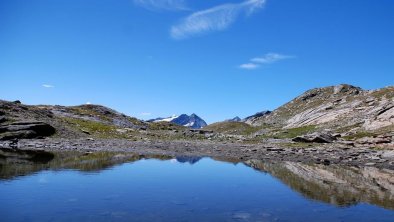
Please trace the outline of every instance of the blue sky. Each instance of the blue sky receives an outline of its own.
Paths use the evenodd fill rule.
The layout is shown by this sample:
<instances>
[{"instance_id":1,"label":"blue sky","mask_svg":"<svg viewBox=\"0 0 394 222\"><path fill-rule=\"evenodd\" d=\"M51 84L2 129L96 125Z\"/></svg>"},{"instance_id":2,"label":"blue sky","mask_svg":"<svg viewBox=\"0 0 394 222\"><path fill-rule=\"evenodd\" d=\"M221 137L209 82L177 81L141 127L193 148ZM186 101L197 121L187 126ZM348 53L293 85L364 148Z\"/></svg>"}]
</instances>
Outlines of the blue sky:
<instances>
[{"instance_id":1,"label":"blue sky","mask_svg":"<svg viewBox=\"0 0 394 222\"><path fill-rule=\"evenodd\" d=\"M19 100L28 104L50 104L73 105L89 103L106 105L127 114L143 119L185 113L196 113L209 122L213 122L236 116L243 117L265 109L274 109L310 88L347 83L370 90L394 84L394 0L332 0L328 1L304 0L121 0L0 0L0 99Z\"/></svg>"}]
</instances>

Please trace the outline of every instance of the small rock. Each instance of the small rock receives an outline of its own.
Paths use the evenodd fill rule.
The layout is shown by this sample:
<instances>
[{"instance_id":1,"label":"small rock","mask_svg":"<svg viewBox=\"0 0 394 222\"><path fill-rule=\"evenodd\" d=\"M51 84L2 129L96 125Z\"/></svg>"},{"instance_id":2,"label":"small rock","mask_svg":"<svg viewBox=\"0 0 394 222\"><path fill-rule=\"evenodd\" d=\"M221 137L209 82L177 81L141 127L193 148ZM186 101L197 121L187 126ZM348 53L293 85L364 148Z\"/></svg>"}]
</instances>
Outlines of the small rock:
<instances>
[{"instance_id":1,"label":"small rock","mask_svg":"<svg viewBox=\"0 0 394 222\"><path fill-rule=\"evenodd\" d=\"M281 152L279 151L284 151L284 149L280 148L267 148L267 151L276 151Z\"/></svg>"},{"instance_id":2,"label":"small rock","mask_svg":"<svg viewBox=\"0 0 394 222\"><path fill-rule=\"evenodd\" d=\"M394 159L394 151L387 151L382 154L382 158L385 158Z\"/></svg>"},{"instance_id":3,"label":"small rock","mask_svg":"<svg viewBox=\"0 0 394 222\"><path fill-rule=\"evenodd\" d=\"M81 131L86 134L90 135L90 132L86 130L84 130L82 129Z\"/></svg>"},{"instance_id":4,"label":"small rock","mask_svg":"<svg viewBox=\"0 0 394 222\"><path fill-rule=\"evenodd\" d=\"M365 166L372 166L376 165L376 163L370 162L366 163L365 162Z\"/></svg>"}]
</instances>

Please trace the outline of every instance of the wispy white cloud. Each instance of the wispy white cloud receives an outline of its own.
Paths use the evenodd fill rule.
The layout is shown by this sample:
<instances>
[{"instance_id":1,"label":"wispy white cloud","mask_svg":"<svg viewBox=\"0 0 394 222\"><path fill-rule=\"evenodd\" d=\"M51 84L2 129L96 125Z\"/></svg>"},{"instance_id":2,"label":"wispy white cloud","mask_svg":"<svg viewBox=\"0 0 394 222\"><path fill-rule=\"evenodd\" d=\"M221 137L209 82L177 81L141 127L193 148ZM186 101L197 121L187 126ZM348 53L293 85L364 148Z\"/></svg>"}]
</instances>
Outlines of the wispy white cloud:
<instances>
[{"instance_id":1,"label":"wispy white cloud","mask_svg":"<svg viewBox=\"0 0 394 222\"><path fill-rule=\"evenodd\" d=\"M151 116L152 114L148 112L143 112L139 115L144 116Z\"/></svg>"},{"instance_id":2,"label":"wispy white cloud","mask_svg":"<svg viewBox=\"0 0 394 222\"><path fill-rule=\"evenodd\" d=\"M86 101L86 105L90 105L92 103L88 101L87 103Z\"/></svg>"},{"instance_id":3,"label":"wispy white cloud","mask_svg":"<svg viewBox=\"0 0 394 222\"><path fill-rule=\"evenodd\" d=\"M185 0L134 0L134 3L137 5L149 10L157 11L158 10L167 10L171 11L186 10L188 9L185 3Z\"/></svg>"},{"instance_id":4,"label":"wispy white cloud","mask_svg":"<svg viewBox=\"0 0 394 222\"><path fill-rule=\"evenodd\" d=\"M225 30L227 28L242 14L249 15L256 11L264 6L266 0L249 0L236 4L225 4L204 10L196 12L183 19L180 23L171 27L170 32L171 36L175 39L182 39L208 32Z\"/></svg>"},{"instance_id":5,"label":"wispy white cloud","mask_svg":"<svg viewBox=\"0 0 394 222\"><path fill-rule=\"evenodd\" d=\"M43 84L42 87L47 88L54 88L54 86L49 84Z\"/></svg>"},{"instance_id":6,"label":"wispy white cloud","mask_svg":"<svg viewBox=\"0 0 394 222\"><path fill-rule=\"evenodd\" d=\"M250 70L255 69L259 67L260 66L254 63L244 63L246 64L242 64L238 67L242 69L246 69Z\"/></svg>"},{"instance_id":7,"label":"wispy white cloud","mask_svg":"<svg viewBox=\"0 0 394 222\"><path fill-rule=\"evenodd\" d=\"M238 67L244 69L250 69L248 70L260 68L259 67L262 65L265 64L270 64L283 60L288 59L295 58L295 56L279 54L280 53L268 53L260 57L251 58L249 63L242 64Z\"/></svg>"},{"instance_id":8,"label":"wispy white cloud","mask_svg":"<svg viewBox=\"0 0 394 222\"><path fill-rule=\"evenodd\" d=\"M284 55L276 53L268 53L264 55L264 56L252 58L251 61L256 63L265 64L273 63L282 60L287 59L294 58L294 56Z\"/></svg>"}]
</instances>

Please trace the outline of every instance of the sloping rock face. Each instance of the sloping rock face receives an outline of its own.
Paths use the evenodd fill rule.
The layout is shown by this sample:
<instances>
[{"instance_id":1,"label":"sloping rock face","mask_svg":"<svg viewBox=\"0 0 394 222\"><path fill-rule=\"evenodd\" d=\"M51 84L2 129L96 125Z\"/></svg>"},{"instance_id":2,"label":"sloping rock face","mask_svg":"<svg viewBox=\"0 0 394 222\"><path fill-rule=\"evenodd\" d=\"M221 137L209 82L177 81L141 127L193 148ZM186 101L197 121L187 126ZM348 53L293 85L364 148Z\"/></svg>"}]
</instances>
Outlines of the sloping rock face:
<instances>
[{"instance_id":1,"label":"sloping rock face","mask_svg":"<svg viewBox=\"0 0 394 222\"><path fill-rule=\"evenodd\" d=\"M294 128L308 126L324 126L324 128L346 131L357 129L370 131L383 130L388 131L394 129L394 87L388 87L376 90L365 90L350 85L342 84L342 85L313 89L308 91L286 104L278 108L268 115L255 118L249 122L253 125L259 126L265 124L283 128Z\"/></svg>"},{"instance_id":2,"label":"sloping rock face","mask_svg":"<svg viewBox=\"0 0 394 222\"><path fill-rule=\"evenodd\" d=\"M33 138L50 136L52 135L56 132L55 128L48 124L43 122L16 122L6 125L4 125L0 126L0 140L21 139L29 139Z\"/></svg>"}]
</instances>

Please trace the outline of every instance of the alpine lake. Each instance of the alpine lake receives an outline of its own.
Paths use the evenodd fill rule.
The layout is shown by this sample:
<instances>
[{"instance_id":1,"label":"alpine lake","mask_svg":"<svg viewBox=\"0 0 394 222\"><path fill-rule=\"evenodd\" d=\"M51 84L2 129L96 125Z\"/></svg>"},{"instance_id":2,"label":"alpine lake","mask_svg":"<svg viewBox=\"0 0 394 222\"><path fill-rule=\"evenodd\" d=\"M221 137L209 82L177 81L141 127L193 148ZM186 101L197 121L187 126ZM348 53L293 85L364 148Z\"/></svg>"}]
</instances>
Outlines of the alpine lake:
<instances>
[{"instance_id":1,"label":"alpine lake","mask_svg":"<svg viewBox=\"0 0 394 222\"><path fill-rule=\"evenodd\" d=\"M228 159L216 159L205 157L150 155L141 155L130 153L98 152L94 153L60 152L32 158L0 157L0 221L96 221L320 221L385 221L390 222L394 221L394 171L369 167L353 167L316 165L291 162L266 162L259 160L249 160L244 162Z\"/></svg>"}]
</instances>

